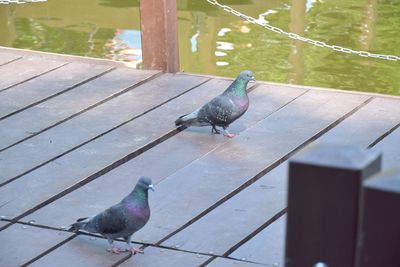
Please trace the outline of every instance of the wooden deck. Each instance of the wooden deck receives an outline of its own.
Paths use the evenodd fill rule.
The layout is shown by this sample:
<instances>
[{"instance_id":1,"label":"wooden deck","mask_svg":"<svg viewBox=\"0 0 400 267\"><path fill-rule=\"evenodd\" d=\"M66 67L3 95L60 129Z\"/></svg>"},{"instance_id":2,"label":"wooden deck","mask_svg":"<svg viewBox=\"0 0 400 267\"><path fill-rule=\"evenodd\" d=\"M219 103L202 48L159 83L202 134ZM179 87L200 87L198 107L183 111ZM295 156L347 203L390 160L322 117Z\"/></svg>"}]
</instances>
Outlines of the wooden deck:
<instances>
[{"instance_id":1,"label":"wooden deck","mask_svg":"<svg viewBox=\"0 0 400 267\"><path fill-rule=\"evenodd\" d=\"M0 214L2 219L0 223L0 267L27 265L37 266L126 266L260 266L282 266L286 215L287 159L308 144L315 141L355 145L383 152L383 168L398 165L400 154L398 147L400 140L400 98L260 82L251 85L250 94L251 103L248 112L230 127L231 132L240 134L231 141L220 135L211 135L208 127L178 131L174 126L174 120L180 115L193 110L225 89L231 80L222 78L183 74L163 74L159 72L128 69L114 62L53 55L0 48ZM150 176L154 181L156 191L149 193L152 215L148 224L132 237L135 242L146 245L144 255L113 255L106 252L107 242L102 238L84 234L78 235L65 231L66 227L77 218L94 214L117 202L131 190L140 174Z\"/></svg>"}]
</instances>

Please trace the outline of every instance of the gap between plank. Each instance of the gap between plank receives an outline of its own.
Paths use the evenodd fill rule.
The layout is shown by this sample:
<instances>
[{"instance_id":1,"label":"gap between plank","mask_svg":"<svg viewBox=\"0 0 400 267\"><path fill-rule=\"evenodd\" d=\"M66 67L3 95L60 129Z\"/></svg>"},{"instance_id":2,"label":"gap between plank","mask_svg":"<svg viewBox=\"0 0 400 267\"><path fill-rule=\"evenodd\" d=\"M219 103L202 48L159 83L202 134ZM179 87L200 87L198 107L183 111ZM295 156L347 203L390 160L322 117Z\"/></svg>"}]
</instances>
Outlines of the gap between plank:
<instances>
[{"instance_id":1,"label":"gap between plank","mask_svg":"<svg viewBox=\"0 0 400 267\"><path fill-rule=\"evenodd\" d=\"M111 67L111 68L107 70L95 75L96 76L91 77L71 86L59 92L49 96L36 102L30 104L17 110L6 115L2 117L0 117L0 120L2 120L13 115L14 115L27 109L42 103L50 99L65 93L77 87L89 82L106 74L116 69L115 67ZM0 150L0 152L18 143L19 142L16 143L11 145L7 147Z\"/></svg>"},{"instance_id":2,"label":"gap between plank","mask_svg":"<svg viewBox=\"0 0 400 267\"><path fill-rule=\"evenodd\" d=\"M22 173L17 175L14 177L0 184L0 188L1 187L39 168L45 165L50 162L55 160L77 149L88 143L93 141L114 130L136 119L157 108L191 90L199 86L208 81L208 80L190 89L151 108L143 112L136 115L132 118L124 122L119 124L104 132L60 154ZM160 72L137 83L125 89L121 92L114 94L111 96L73 115L35 134L36 135L56 126L83 113L112 99L113 98L118 96L124 93L145 83L150 80L162 75L162 73Z\"/></svg>"},{"instance_id":3,"label":"gap between plank","mask_svg":"<svg viewBox=\"0 0 400 267\"><path fill-rule=\"evenodd\" d=\"M275 215L265 223L232 247L221 256L210 254L183 250L176 248L168 247L160 245L163 242L199 219L235 195L255 182L267 173L285 161L295 153L330 130L373 100L373 96L343 116L332 123L302 144L278 160L230 193L219 201L198 215L180 228L154 244L143 244L145 247L150 246L154 246L160 248L170 249L185 252L201 255L211 256L212 257L200 266L204 266L218 257L230 258L226 255L229 255L244 243L253 237L286 213L286 208ZM61 192L46 201L41 203L28 211L10 220L1 219L5 221L11 222L0 229L3 230L15 223L27 224L32 226L61 231L66 231L54 227L35 225L35 224L19 222L18 220L46 205L84 185L139 155L151 148L175 135L183 129L177 128L159 138L117 161L107 167L84 179L80 182ZM73 235L60 243L49 249L22 266L25 266L33 262L47 254L76 237L78 235ZM112 266L117 266L131 257L129 254L127 258L122 259ZM399 126L392 128L390 132L391 132ZM133 243L142 244L135 242ZM168 102L172 100L171 98ZM233 258L231 259L238 260Z\"/></svg>"},{"instance_id":4,"label":"gap between plank","mask_svg":"<svg viewBox=\"0 0 400 267\"><path fill-rule=\"evenodd\" d=\"M369 144L367 148L369 149L373 147L381 141L386 137L396 130L396 129L400 127L400 123L399 123L393 127L386 132L375 140L375 141L370 144Z\"/></svg>"},{"instance_id":5,"label":"gap between plank","mask_svg":"<svg viewBox=\"0 0 400 267\"><path fill-rule=\"evenodd\" d=\"M311 143L320 137L327 132L335 127L340 123L352 115L367 104L372 101L373 97L370 97L362 103L347 113L343 116L339 118L298 146L279 159L269 165L264 169L234 190L200 213L184 224L180 227L154 244L158 245L175 235L200 219L208 213L215 209L234 196L238 193L251 185L272 170L277 167L303 148Z\"/></svg>"},{"instance_id":6,"label":"gap between plank","mask_svg":"<svg viewBox=\"0 0 400 267\"><path fill-rule=\"evenodd\" d=\"M79 182L62 191L51 197L45 201L40 203L27 211L17 216L10 220L10 224L8 224L0 228L0 231L7 228L22 218L47 205L67 194L92 181L119 166L136 157L150 149L155 146L165 141L178 133L183 130L180 128L174 128L156 139L139 148L127 155L116 161L112 163L106 167L83 179ZM206 80L192 88L150 109L119 125L111 129L92 139L87 141L76 147L34 168L36 169L82 146L94 140L139 117L151 111L168 102L169 102L183 94L200 86L210 80ZM2 186L12 181L8 181L0 186ZM16 179L23 175L21 175L16 178L13 178L14 181ZM32 168L29 172L34 170Z\"/></svg>"},{"instance_id":7,"label":"gap between plank","mask_svg":"<svg viewBox=\"0 0 400 267\"><path fill-rule=\"evenodd\" d=\"M22 56L20 56L16 58L9 61L5 62L1 64L0 63L0 67L3 66L12 62L18 61L18 60L22 59Z\"/></svg>"},{"instance_id":8,"label":"gap between plank","mask_svg":"<svg viewBox=\"0 0 400 267\"><path fill-rule=\"evenodd\" d=\"M0 150L0 152L1 152L9 148L25 141L29 139L61 124L88 111L117 97L120 95L125 93L141 85L162 75L162 73L160 72L153 75L142 80L137 83L126 88L122 90L121 91L111 95L100 101L81 110L45 128L36 132L32 133L31 135L24 138ZM4 185L0 184L0 187ZM27 171L30 172L30 170ZM13 179L16 177L12 178Z\"/></svg>"},{"instance_id":9,"label":"gap between plank","mask_svg":"<svg viewBox=\"0 0 400 267\"><path fill-rule=\"evenodd\" d=\"M27 262L21 265L21 267L25 267L28 266L39 259L55 250L56 249L61 246L68 242L77 237L77 234L74 234L52 247L46 250L38 255Z\"/></svg>"},{"instance_id":10,"label":"gap between plank","mask_svg":"<svg viewBox=\"0 0 400 267\"><path fill-rule=\"evenodd\" d=\"M28 78L25 80L18 82L0 90L0 93L7 90L11 89L11 88L23 83L24 83L31 80L41 76L58 69L70 63L67 62L65 63L64 63L59 66L55 67L51 69L38 74L33 76L33 77Z\"/></svg>"}]
</instances>

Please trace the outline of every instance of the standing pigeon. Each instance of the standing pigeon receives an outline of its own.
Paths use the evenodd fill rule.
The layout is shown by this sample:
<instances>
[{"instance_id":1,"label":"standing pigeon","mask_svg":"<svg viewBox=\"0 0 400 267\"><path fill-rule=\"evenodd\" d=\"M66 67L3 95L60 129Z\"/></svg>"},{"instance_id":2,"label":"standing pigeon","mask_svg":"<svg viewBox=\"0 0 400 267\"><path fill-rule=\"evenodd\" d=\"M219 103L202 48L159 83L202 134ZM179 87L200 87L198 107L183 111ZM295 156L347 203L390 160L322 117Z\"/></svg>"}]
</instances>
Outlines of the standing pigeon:
<instances>
[{"instance_id":1,"label":"standing pigeon","mask_svg":"<svg viewBox=\"0 0 400 267\"><path fill-rule=\"evenodd\" d=\"M130 241L132 235L146 224L150 216L150 209L148 203L148 190L150 189L154 191L151 179L147 177L140 177L133 191L123 199L118 204L114 205L95 216L90 218L81 218L71 225L70 231L77 231L81 229L93 233L99 233L107 238L110 246L110 251L117 254L122 251L118 248L113 246L113 240L122 236L128 245L127 251L130 251L134 254L144 252L140 249L132 248Z\"/></svg>"},{"instance_id":2,"label":"standing pigeon","mask_svg":"<svg viewBox=\"0 0 400 267\"><path fill-rule=\"evenodd\" d=\"M182 125L187 127L192 126L212 126L211 132L219 135L220 131L216 129L216 125L222 127L224 131L224 135L230 138L234 137L235 135L228 132L227 129L231 123L243 115L249 107L249 97L248 99L246 88L249 81L255 81L253 74L251 71L246 70L241 72L239 76L235 80L222 94L216 97L200 108L189 114L180 116L175 122L176 127Z\"/></svg>"}]
</instances>

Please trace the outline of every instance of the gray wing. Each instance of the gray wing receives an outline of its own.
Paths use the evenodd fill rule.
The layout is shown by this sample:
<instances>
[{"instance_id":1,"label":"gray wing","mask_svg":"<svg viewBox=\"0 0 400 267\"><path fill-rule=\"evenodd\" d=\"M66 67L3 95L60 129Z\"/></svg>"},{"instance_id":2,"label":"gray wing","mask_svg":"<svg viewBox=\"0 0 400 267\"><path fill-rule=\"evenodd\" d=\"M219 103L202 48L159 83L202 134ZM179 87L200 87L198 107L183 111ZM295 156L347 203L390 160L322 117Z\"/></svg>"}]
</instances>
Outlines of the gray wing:
<instances>
[{"instance_id":1,"label":"gray wing","mask_svg":"<svg viewBox=\"0 0 400 267\"><path fill-rule=\"evenodd\" d=\"M102 234L117 234L125 230L127 226L127 221L124 210L120 202L119 204L113 206L92 218L88 224L89 227L95 227L96 231Z\"/></svg>"},{"instance_id":2,"label":"gray wing","mask_svg":"<svg viewBox=\"0 0 400 267\"><path fill-rule=\"evenodd\" d=\"M201 108L198 113L198 120L201 122L207 122L213 125L229 125L234 119L236 112L237 108L232 100L228 97L224 95L220 95L213 99L208 103Z\"/></svg>"}]
</instances>

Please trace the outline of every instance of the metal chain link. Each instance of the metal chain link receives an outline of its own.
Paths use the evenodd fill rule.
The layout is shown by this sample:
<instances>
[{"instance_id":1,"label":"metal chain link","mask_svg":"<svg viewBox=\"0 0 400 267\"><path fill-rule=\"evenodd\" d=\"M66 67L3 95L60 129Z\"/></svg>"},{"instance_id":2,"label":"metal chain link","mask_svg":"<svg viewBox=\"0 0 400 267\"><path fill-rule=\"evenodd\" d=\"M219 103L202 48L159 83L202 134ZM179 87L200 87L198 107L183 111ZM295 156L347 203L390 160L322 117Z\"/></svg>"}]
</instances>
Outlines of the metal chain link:
<instances>
[{"instance_id":1,"label":"metal chain link","mask_svg":"<svg viewBox=\"0 0 400 267\"><path fill-rule=\"evenodd\" d=\"M315 45L321 47L329 48L335 51L350 54L354 54L362 57L366 57L375 58L394 61L400 61L400 57L394 55L376 54L365 51L359 51L343 47L336 45L330 45L322 41L319 41L304 37L292 32L287 32L277 27L271 25L265 22L260 22L254 18L246 15L234 9L229 6L220 4L217 0L207 0L210 4L215 5L221 8L225 11L241 18L253 24L259 25L265 28L270 31L280 34L284 35L294 40L298 40Z\"/></svg>"},{"instance_id":2,"label":"metal chain link","mask_svg":"<svg viewBox=\"0 0 400 267\"><path fill-rule=\"evenodd\" d=\"M0 0L0 4L15 4L13 3L18 4L30 3L41 2L45 2L48 0Z\"/></svg>"}]
</instances>

